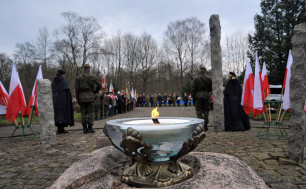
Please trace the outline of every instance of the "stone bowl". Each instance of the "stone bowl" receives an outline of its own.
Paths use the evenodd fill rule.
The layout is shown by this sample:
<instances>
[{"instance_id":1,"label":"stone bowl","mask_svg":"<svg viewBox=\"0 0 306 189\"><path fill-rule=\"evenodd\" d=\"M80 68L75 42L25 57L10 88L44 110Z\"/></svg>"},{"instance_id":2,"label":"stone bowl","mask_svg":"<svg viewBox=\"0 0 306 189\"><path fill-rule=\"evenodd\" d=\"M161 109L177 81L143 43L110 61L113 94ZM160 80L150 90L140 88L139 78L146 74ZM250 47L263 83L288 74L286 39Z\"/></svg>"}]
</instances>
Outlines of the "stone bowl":
<instances>
[{"instance_id":1,"label":"stone bowl","mask_svg":"<svg viewBox=\"0 0 306 189\"><path fill-rule=\"evenodd\" d=\"M196 128L200 125L204 126L204 120L196 118L176 117L158 117L159 124L154 124L151 117L145 118L137 118L119 119L107 121L105 125L105 129L107 132L110 139L115 146L123 152L125 151L120 145L124 132L130 127L138 131L141 136L143 141L148 144L152 145L151 156L154 160L153 163L168 162L172 156L176 156L182 148L184 142L189 140L192 136Z\"/></svg>"}]
</instances>

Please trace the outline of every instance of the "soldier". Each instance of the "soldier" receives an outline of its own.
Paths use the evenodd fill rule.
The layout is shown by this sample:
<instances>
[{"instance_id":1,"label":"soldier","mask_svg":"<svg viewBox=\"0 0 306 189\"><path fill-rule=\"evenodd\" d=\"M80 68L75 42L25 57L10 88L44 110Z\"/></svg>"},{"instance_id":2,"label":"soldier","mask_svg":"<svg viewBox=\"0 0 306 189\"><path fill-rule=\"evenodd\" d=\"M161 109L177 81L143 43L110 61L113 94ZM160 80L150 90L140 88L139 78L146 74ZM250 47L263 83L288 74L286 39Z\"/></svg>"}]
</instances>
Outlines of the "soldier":
<instances>
[{"instance_id":1,"label":"soldier","mask_svg":"<svg viewBox=\"0 0 306 189\"><path fill-rule=\"evenodd\" d=\"M103 89L99 91L100 96L99 94L100 104L99 108L100 112L100 119L102 119L107 118L104 116L106 116L105 112L103 116L103 113L105 109L106 108L102 108L105 106L105 96L104 98L105 93L105 89Z\"/></svg>"},{"instance_id":2,"label":"soldier","mask_svg":"<svg viewBox=\"0 0 306 189\"><path fill-rule=\"evenodd\" d=\"M100 120L98 117L99 112L101 104L100 102L100 98L101 94L100 93L96 93L95 95L94 108L95 120Z\"/></svg>"},{"instance_id":3,"label":"soldier","mask_svg":"<svg viewBox=\"0 0 306 189\"><path fill-rule=\"evenodd\" d=\"M103 96L104 106L104 118L107 118L108 117L109 103L109 98L107 94L106 95L107 91L105 89L103 94L104 98Z\"/></svg>"},{"instance_id":4,"label":"soldier","mask_svg":"<svg viewBox=\"0 0 306 189\"><path fill-rule=\"evenodd\" d=\"M197 118L199 118L203 119L203 113L204 115L205 124L204 127L205 131L209 130L208 129L207 125L209 121L208 119L210 106L209 108L210 99L210 95L212 91L212 79L207 75L206 71L206 67L202 66L200 66L199 74L196 76L192 82L191 89L191 94L193 99L196 100L195 108L196 110Z\"/></svg>"},{"instance_id":5,"label":"soldier","mask_svg":"<svg viewBox=\"0 0 306 189\"><path fill-rule=\"evenodd\" d=\"M90 73L90 65L85 63L84 67L84 71L81 75L77 77L75 85L75 89L77 101L79 102L81 111L81 116L83 128L83 132L84 134L89 133L93 133L95 132L92 128L94 121L93 102L94 104L95 98L95 94L98 93L102 86L101 82L94 75ZM96 89L95 87L96 84Z\"/></svg>"}]
</instances>

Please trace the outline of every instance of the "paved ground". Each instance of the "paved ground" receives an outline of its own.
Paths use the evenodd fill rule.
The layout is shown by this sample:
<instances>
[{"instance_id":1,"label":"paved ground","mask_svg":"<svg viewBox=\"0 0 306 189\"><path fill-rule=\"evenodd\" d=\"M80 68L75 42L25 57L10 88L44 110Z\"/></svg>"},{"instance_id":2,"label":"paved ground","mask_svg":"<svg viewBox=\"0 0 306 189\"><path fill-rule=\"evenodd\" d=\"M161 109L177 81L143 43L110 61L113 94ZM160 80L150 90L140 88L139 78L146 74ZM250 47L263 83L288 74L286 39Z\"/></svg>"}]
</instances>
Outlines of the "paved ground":
<instances>
[{"instance_id":1,"label":"paved ground","mask_svg":"<svg viewBox=\"0 0 306 189\"><path fill-rule=\"evenodd\" d=\"M79 122L73 127L67 129L70 133L62 135L57 135L57 144L53 145L40 145L39 133L37 139L22 141L20 140L8 141L13 129L11 126L5 127L1 127L0 140L0 188L44 188L49 186L73 163L95 150L95 143L96 137L103 135L102 129L106 120L130 117L149 117L152 108L138 108L133 111L104 120L97 121L94 126L96 133L84 135L81 130L81 126ZM263 123L259 122L251 121L252 130L244 132L227 132L217 134L212 131L213 130L210 126L206 139L198 146L197 151L217 152L235 156L246 163L258 173L271 188L306 188L306 163L298 166L292 165L282 165L290 162L286 161L288 146L287 141L277 141L261 139L257 137L258 127ZM186 117L195 117L195 111L193 106L186 109L182 107L167 107L158 109L161 116ZM38 125L32 126L37 134L40 130ZM212 113L209 118L212 120Z\"/></svg>"}]
</instances>

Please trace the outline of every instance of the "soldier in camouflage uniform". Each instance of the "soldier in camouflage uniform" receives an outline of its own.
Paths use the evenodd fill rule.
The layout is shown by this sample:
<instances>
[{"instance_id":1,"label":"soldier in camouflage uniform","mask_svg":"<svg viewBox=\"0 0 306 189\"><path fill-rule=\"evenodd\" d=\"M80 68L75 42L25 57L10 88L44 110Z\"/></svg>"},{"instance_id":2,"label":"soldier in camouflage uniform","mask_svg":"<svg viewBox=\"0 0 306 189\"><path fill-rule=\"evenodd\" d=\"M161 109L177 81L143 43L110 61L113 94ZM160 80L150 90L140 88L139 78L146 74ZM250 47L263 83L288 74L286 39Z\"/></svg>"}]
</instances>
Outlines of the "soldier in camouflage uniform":
<instances>
[{"instance_id":1,"label":"soldier in camouflage uniform","mask_svg":"<svg viewBox=\"0 0 306 189\"><path fill-rule=\"evenodd\" d=\"M208 128L207 125L209 121L208 119L210 106L209 104L210 102L210 98L212 90L212 80L206 73L206 69L204 66L200 66L200 70L198 75L193 79L191 87L191 94L193 99L196 99L195 106L197 117L203 119L203 113L204 115L205 124L204 127L207 132Z\"/></svg>"},{"instance_id":2,"label":"soldier in camouflage uniform","mask_svg":"<svg viewBox=\"0 0 306 189\"><path fill-rule=\"evenodd\" d=\"M93 104L95 100L95 94L98 93L102 86L101 81L100 83L97 77L90 73L90 65L85 63L84 67L84 71L81 75L77 77L75 85L76 98L80 105L82 123L83 127L83 130L84 134L89 133L93 133L95 132L92 128L94 121L94 112ZM96 89L95 87L96 84Z\"/></svg>"},{"instance_id":3,"label":"soldier in camouflage uniform","mask_svg":"<svg viewBox=\"0 0 306 189\"><path fill-rule=\"evenodd\" d=\"M99 120L98 116L101 104L100 102L100 98L101 94L100 93L96 93L95 95L94 108L95 120Z\"/></svg>"},{"instance_id":4,"label":"soldier in camouflage uniform","mask_svg":"<svg viewBox=\"0 0 306 189\"><path fill-rule=\"evenodd\" d=\"M105 89L103 89L103 93L100 97L101 101L100 112L100 118L103 119L107 118L108 116L109 100ZM104 112L104 118L103 115L103 110Z\"/></svg>"}]
</instances>

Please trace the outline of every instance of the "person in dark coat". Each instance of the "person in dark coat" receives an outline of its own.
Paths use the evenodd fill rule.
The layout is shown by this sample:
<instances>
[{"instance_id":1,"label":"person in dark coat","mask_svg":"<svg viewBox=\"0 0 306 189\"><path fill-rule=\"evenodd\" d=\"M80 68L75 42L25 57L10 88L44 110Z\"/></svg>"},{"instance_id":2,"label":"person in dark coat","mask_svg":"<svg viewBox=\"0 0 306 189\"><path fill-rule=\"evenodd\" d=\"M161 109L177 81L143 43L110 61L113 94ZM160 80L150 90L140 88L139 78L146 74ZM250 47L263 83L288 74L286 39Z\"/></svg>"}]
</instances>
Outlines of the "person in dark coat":
<instances>
[{"instance_id":1,"label":"person in dark coat","mask_svg":"<svg viewBox=\"0 0 306 189\"><path fill-rule=\"evenodd\" d=\"M143 105L145 108L146 104L146 97L145 93L143 93L142 98Z\"/></svg>"},{"instance_id":2,"label":"person in dark coat","mask_svg":"<svg viewBox=\"0 0 306 189\"><path fill-rule=\"evenodd\" d=\"M69 126L67 125L74 126L74 112L71 92L67 81L64 77L65 75L65 71L63 70L58 70L57 75L54 79L51 86L52 91L52 95L54 110L54 116L55 124L58 128L58 134L65 133L69 133L63 128Z\"/></svg>"},{"instance_id":3,"label":"person in dark coat","mask_svg":"<svg viewBox=\"0 0 306 189\"><path fill-rule=\"evenodd\" d=\"M236 74L232 72L230 72L229 77L230 78L225 87L224 94L224 117L225 131L243 131L251 129L250 125L249 118L244 111L242 106L241 105L242 88L239 82L236 78Z\"/></svg>"},{"instance_id":4,"label":"person in dark coat","mask_svg":"<svg viewBox=\"0 0 306 189\"><path fill-rule=\"evenodd\" d=\"M139 95L137 99L137 101L138 107L142 107L142 95Z\"/></svg>"},{"instance_id":5,"label":"person in dark coat","mask_svg":"<svg viewBox=\"0 0 306 189\"><path fill-rule=\"evenodd\" d=\"M123 89L121 92L122 106L121 105L122 111L120 112L125 113L126 113L126 99L125 92Z\"/></svg>"},{"instance_id":6,"label":"person in dark coat","mask_svg":"<svg viewBox=\"0 0 306 189\"><path fill-rule=\"evenodd\" d=\"M113 105L113 101L112 92L110 92L108 93L109 101L109 115L107 116L112 117L114 112L114 111L113 107L114 109Z\"/></svg>"},{"instance_id":7,"label":"person in dark coat","mask_svg":"<svg viewBox=\"0 0 306 189\"><path fill-rule=\"evenodd\" d=\"M163 102L164 100L163 104L164 102L164 107L166 107L166 105L168 97L166 93L165 94L163 97Z\"/></svg>"},{"instance_id":8,"label":"person in dark coat","mask_svg":"<svg viewBox=\"0 0 306 189\"><path fill-rule=\"evenodd\" d=\"M152 108L153 106L153 101L154 97L152 93L151 95L150 98L150 103Z\"/></svg>"},{"instance_id":9,"label":"person in dark coat","mask_svg":"<svg viewBox=\"0 0 306 189\"><path fill-rule=\"evenodd\" d=\"M119 90L117 93L117 97L118 101L117 102L117 106L118 114L121 114L122 110L122 98Z\"/></svg>"},{"instance_id":10,"label":"person in dark coat","mask_svg":"<svg viewBox=\"0 0 306 189\"><path fill-rule=\"evenodd\" d=\"M158 99L159 107L162 107L162 101L163 99L160 93L159 92Z\"/></svg>"},{"instance_id":11,"label":"person in dark coat","mask_svg":"<svg viewBox=\"0 0 306 189\"><path fill-rule=\"evenodd\" d=\"M184 93L183 102L184 100L184 106L187 107L188 101L188 97L186 93Z\"/></svg>"}]
</instances>

